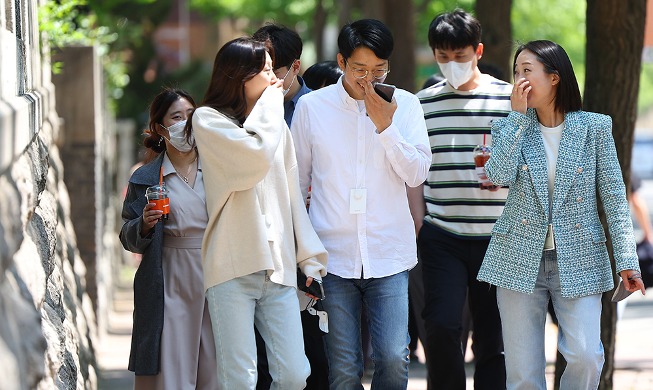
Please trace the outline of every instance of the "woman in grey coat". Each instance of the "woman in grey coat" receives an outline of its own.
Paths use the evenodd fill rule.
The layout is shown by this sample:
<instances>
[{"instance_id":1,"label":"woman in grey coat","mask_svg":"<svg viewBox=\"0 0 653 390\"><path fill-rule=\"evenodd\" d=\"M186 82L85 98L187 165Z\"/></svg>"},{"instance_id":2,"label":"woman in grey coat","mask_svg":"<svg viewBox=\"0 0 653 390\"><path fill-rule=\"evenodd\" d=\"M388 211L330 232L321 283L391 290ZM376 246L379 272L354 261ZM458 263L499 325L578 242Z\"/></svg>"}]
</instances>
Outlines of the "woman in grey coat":
<instances>
[{"instance_id":1,"label":"woman in grey coat","mask_svg":"<svg viewBox=\"0 0 653 390\"><path fill-rule=\"evenodd\" d=\"M208 221L201 164L192 134L185 126L186 120L195 107L193 99L182 90L164 89L153 101L150 108L150 120L144 143L151 161L135 171L130 179L122 213L124 223L119 237L126 250L143 255L134 280L134 320L129 369L135 372L135 389L217 389L215 350L210 320L204 295L200 248L203 235ZM170 210L166 220L162 218L162 211L155 209L155 203L149 203L144 194L147 188L159 184L160 179L164 181L169 194Z\"/></svg>"}]
</instances>

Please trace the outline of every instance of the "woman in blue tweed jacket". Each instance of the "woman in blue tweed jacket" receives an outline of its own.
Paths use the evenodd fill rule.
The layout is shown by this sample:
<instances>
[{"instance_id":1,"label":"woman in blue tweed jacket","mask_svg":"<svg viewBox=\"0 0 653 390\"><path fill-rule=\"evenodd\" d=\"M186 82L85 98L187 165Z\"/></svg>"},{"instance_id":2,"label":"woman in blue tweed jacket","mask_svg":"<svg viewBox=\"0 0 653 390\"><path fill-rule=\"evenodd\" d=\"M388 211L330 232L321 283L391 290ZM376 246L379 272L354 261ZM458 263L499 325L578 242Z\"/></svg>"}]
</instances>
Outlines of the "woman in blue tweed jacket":
<instances>
[{"instance_id":1,"label":"woman in blue tweed jacket","mask_svg":"<svg viewBox=\"0 0 653 390\"><path fill-rule=\"evenodd\" d=\"M561 380L561 389L597 389L604 360L600 334L601 294L614 287L612 270L606 247L606 237L600 221L596 198L598 194L604 206L618 272L629 291L643 290L625 189L611 131L611 117L583 111L580 93L570 60L562 47L550 41L533 41L517 48L513 66L515 83L511 97L512 113L492 125L493 154L486 165L487 175L495 184L509 186L510 190L503 213L494 226L491 241L477 279L497 286L497 298L503 327L508 389L546 389L545 373L544 330L548 301L552 301L559 323L559 349L568 362Z\"/></svg>"}]
</instances>

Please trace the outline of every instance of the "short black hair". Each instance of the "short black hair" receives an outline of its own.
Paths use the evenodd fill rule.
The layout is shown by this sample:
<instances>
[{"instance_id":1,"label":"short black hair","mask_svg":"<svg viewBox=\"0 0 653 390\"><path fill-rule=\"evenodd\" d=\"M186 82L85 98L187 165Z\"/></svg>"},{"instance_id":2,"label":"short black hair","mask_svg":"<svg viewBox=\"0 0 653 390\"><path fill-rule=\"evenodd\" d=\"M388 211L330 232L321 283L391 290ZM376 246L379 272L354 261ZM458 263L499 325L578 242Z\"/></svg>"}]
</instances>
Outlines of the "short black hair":
<instances>
[{"instance_id":1,"label":"short black hair","mask_svg":"<svg viewBox=\"0 0 653 390\"><path fill-rule=\"evenodd\" d=\"M322 61L312 65L304 71L302 77L307 87L314 90L333 84L335 84L343 73L336 61Z\"/></svg>"},{"instance_id":2,"label":"short black hair","mask_svg":"<svg viewBox=\"0 0 653 390\"><path fill-rule=\"evenodd\" d=\"M293 30L281 25L270 23L260 28L254 33L253 38L259 41L264 42L269 40L274 51L274 62L273 66L275 70L282 67L290 67L294 61L300 59L303 48L303 43L298 33Z\"/></svg>"},{"instance_id":3,"label":"short black hair","mask_svg":"<svg viewBox=\"0 0 653 390\"><path fill-rule=\"evenodd\" d=\"M551 74L557 74L560 79L557 85L555 100L555 110L564 113L582 110L582 100L578 84L571 61L566 52L559 44L546 40L535 40L519 46L515 53L513 61L513 75L515 70L517 57L522 51L527 50L533 53L543 65L546 73Z\"/></svg>"},{"instance_id":4,"label":"short black hair","mask_svg":"<svg viewBox=\"0 0 653 390\"><path fill-rule=\"evenodd\" d=\"M458 8L453 11L448 13L443 13L435 17L430 24L428 32L428 41L433 52L436 49L461 49L471 45L475 51L481 41L481 27L480 23L475 17L461 9Z\"/></svg>"},{"instance_id":5,"label":"short black hair","mask_svg":"<svg viewBox=\"0 0 653 390\"><path fill-rule=\"evenodd\" d=\"M338 37L338 46L340 54L346 59L350 57L355 49L361 46L369 48L379 59L387 60L392 53L394 44L393 36L389 29L381 21L374 19L362 19L345 25L341 30Z\"/></svg>"}]
</instances>

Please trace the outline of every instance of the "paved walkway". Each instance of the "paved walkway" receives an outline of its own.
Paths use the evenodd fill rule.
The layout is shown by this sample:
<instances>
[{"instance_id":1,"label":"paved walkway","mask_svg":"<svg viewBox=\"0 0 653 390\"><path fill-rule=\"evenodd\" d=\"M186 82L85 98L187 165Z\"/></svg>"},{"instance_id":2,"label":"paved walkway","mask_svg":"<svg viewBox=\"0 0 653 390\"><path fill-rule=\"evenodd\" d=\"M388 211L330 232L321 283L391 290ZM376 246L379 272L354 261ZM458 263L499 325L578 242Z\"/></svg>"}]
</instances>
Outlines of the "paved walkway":
<instances>
[{"instance_id":1,"label":"paved walkway","mask_svg":"<svg viewBox=\"0 0 653 390\"><path fill-rule=\"evenodd\" d=\"M647 296L643 297L639 293L628 298L628 303L621 319L618 323L616 353L616 370L614 376L614 390L640 390L653 389L653 289L649 289ZM99 390L125 390L133 388L133 374L126 369L129 355L133 303L131 289L127 287L119 290L115 293L113 311L109 317L110 330L101 337L97 353L97 358L101 369L99 383ZM550 390L552 388L553 366L555 355L557 330L553 324L547 324L546 354L548 362L547 372ZM411 363L408 390L426 390L426 372L424 364ZM467 363L468 389L473 389L473 364ZM369 389L369 379L366 379L365 388ZM467 356L472 356L470 351Z\"/></svg>"}]
</instances>

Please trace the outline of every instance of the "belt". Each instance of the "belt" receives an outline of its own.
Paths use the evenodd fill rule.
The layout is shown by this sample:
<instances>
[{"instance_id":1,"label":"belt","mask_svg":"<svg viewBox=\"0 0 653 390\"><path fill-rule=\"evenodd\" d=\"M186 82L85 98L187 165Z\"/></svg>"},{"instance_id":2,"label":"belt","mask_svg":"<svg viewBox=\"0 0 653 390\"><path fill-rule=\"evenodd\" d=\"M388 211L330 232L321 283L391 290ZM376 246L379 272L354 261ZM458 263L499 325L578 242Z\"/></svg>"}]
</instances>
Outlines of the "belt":
<instances>
[{"instance_id":1,"label":"belt","mask_svg":"<svg viewBox=\"0 0 653 390\"><path fill-rule=\"evenodd\" d=\"M164 235L163 240L163 246L166 247L184 249L201 249L202 237L190 237L174 236Z\"/></svg>"}]
</instances>

